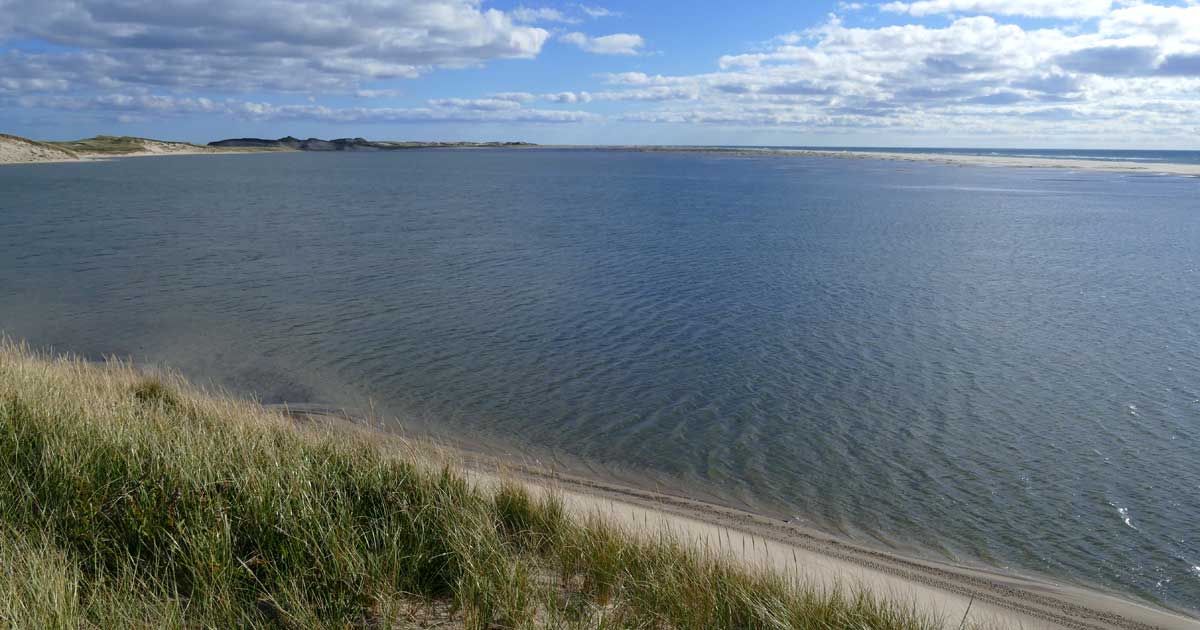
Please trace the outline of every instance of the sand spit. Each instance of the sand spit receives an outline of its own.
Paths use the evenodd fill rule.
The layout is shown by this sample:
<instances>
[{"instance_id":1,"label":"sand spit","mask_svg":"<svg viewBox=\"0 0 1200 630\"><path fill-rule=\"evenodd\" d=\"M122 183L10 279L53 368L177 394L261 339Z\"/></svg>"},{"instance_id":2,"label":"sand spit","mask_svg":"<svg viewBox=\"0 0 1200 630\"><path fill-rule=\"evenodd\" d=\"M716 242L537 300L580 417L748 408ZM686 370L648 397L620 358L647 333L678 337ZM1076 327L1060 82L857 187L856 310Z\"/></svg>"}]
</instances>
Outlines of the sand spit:
<instances>
[{"instance_id":1,"label":"sand spit","mask_svg":"<svg viewBox=\"0 0 1200 630\"><path fill-rule=\"evenodd\" d=\"M941 154L931 153L870 152L860 151L784 151L779 154L850 159L877 159L914 162L932 162L945 164L1021 168L1050 168L1115 172L1151 175L1177 175L1200 176L1200 164L1095 160L1081 159Z\"/></svg>"},{"instance_id":2,"label":"sand spit","mask_svg":"<svg viewBox=\"0 0 1200 630\"><path fill-rule=\"evenodd\" d=\"M1200 164L1053 158L906 152L836 150L717 147L693 146L647 146L629 145L625 146L537 145L530 149L580 149L651 152L711 153L724 155L834 158L852 160L880 160L935 163L964 166L979 166L1042 169L1064 169L1082 171L1100 171L1147 175L1175 175L1200 177Z\"/></svg>"}]
</instances>

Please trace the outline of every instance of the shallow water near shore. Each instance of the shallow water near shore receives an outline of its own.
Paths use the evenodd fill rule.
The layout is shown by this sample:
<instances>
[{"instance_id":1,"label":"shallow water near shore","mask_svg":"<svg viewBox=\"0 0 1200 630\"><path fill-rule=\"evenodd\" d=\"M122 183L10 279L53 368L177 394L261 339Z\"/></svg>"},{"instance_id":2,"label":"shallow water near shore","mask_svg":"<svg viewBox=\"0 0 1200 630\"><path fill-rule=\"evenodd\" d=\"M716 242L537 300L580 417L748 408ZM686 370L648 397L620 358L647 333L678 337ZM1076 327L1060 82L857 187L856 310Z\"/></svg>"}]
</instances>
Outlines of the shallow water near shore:
<instances>
[{"instance_id":1,"label":"shallow water near shore","mask_svg":"<svg viewBox=\"0 0 1200 630\"><path fill-rule=\"evenodd\" d=\"M5 167L0 179L0 329L40 347L156 363L268 401L344 406L476 444L504 444L567 466L790 518L873 544L1092 584L1173 607L1200 610L1200 435L1200 181L1189 178L861 160L597 151L434 150L375 154L290 154L181 157Z\"/></svg>"}]
</instances>

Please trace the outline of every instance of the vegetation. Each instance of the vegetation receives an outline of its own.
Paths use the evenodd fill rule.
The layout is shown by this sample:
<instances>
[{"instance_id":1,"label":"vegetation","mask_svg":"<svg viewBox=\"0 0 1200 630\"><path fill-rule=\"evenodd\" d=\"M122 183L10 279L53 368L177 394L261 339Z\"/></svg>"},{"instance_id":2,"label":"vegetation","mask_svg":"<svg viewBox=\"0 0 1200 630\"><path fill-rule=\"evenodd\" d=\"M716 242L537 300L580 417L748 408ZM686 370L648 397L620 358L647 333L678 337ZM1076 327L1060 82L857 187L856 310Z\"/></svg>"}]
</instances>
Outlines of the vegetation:
<instances>
[{"instance_id":1,"label":"vegetation","mask_svg":"<svg viewBox=\"0 0 1200 630\"><path fill-rule=\"evenodd\" d=\"M3 133L0 133L0 140L6 140L31 145L55 152L63 152L69 154L68 157L77 157L74 151L67 147L62 146L60 143L50 143L37 141L22 137Z\"/></svg>"},{"instance_id":2,"label":"vegetation","mask_svg":"<svg viewBox=\"0 0 1200 630\"><path fill-rule=\"evenodd\" d=\"M122 155L144 151L146 147L146 142L161 142L142 138L126 136L108 136L102 135L91 138L73 141L55 142L50 144L79 153L103 155ZM192 146L198 149L203 148L196 145L188 145L188 143L170 143L185 146Z\"/></svg>"},{"instance_id":3,"label":"vegetation","mask_svg":"<svg viewBox=\"0 0 1200 630\"><path fill-rule=\"evenodd\" d=\"M717 553L661 535L636 535L595 518L579 520L555 494L470 475L416 454L403 443L346 427L302 425L260 405L202 391L174 376L150 377L123 363L91 364L74 359L42 357L6 340L0 352L0 625L23 628L179 627L756 628L923 628L941 625L903 605L882 602L862 592L813 589L789 577L749 568Z\"/></svg>"}]
</instances>

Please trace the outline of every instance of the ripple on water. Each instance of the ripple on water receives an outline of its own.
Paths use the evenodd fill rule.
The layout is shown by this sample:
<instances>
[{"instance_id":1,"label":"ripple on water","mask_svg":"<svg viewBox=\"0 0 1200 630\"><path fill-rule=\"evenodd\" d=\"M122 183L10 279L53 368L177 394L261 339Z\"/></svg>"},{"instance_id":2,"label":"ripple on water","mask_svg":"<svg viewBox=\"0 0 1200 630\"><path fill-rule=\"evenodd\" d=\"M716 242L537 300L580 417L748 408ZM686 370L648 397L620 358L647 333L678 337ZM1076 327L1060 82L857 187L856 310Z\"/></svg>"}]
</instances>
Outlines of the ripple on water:
<instances>
[{"instance_id":1,"label":"ripple on water","mask_svg":"<svg viewBox=\"0 0 1200 630\"><path fill-rule=\"evenodd\" d=\"M274 400L350 406L479 442L507 444L591 471L786 516L882 545L920 547L930 554L1053 574L1195 609L1200 608L1200 541L1189 537L1200 517L1196 460L1200 357L1195 350L1200 196L1192 179L949 167L934 164L619 153L429 151L374 155L287 155L69 164L0 171L0 297L0 328L35 342L96 355L115 352L181 368L193 376Z\"/></svg>"}]
</instances>

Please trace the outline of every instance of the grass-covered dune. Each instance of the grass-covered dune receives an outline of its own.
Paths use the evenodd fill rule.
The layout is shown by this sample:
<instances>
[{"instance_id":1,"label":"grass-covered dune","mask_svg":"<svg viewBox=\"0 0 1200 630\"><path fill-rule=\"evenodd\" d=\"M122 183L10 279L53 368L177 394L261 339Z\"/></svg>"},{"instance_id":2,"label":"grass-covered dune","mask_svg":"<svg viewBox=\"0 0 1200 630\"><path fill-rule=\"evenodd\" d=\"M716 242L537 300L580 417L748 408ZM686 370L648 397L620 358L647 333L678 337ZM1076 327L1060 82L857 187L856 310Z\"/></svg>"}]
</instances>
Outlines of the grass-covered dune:
<instances>
[{"instance_id":1,"label":"grass-covered dune","mask_svg":"<svg viewBox=\"0 0 1200 630\"><path fill-rule=\"evenodd\" d=\"M561 498L516 483L490 480L433 460L401 441L343 427L302 425L257 404L202 391L173 376L147 376L122 363L99 364L37 355L9 341L0 343L0 625L17 628L160 627L779 628L924 628L942 625L905 605L884 602L859 591L819 589L660 534L644 535L567 511Z\"/></svg>"}]
</instances>

